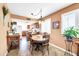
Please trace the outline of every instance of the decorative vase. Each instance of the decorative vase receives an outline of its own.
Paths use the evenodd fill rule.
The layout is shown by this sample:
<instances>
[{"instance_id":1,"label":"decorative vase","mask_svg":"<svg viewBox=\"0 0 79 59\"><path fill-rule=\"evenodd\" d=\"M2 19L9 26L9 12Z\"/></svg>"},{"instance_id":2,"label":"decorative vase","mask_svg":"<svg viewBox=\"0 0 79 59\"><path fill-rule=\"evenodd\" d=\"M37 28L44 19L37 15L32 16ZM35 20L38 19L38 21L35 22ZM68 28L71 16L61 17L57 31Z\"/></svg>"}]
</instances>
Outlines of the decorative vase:
<instances>
[{"instance_id":1,"label":"decorative vase","mask_svg":"<svg viewBox=\"0 0 79 59\"><path fill-rule=\"evenodd\" d=\"M3 25L6 25L4 24L5 22L5 16L3 16Z\"/></svg>"}]
</instances>

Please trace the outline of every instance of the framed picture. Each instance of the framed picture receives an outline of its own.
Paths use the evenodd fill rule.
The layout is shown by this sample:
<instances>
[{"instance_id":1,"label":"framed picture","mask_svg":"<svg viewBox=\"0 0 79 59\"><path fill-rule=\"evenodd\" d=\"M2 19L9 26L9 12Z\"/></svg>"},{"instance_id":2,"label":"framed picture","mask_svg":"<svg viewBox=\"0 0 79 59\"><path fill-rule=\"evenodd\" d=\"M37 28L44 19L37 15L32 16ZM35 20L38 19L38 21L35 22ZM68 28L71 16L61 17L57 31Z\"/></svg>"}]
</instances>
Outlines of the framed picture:
<instances>
[{"instance_id":1,"label":"framed picture","mask_svg":"<svg viewBox=\"0 0 79 59\"><path fill-rule=\"evenodd\" d=\"M53 29L58 29L59 27L59 21L53 21Z\"/></svg>"}]
</instances>

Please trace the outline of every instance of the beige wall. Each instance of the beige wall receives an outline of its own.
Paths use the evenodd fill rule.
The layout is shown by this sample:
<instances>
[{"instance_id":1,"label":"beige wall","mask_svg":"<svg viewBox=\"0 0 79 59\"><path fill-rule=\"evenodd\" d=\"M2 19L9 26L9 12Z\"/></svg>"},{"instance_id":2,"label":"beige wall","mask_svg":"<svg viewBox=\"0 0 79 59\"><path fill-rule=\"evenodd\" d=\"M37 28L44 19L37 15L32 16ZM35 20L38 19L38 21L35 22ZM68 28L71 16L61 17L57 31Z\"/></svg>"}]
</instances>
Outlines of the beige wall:
<instances>
[{"instance_id":1,"label":"beige wall","mask_svg":"<svg viewBox=\"0 0 79 59\"><path fill-rule=\"evenodd\" d=\"M3 26L3 20L2 7L4 5L0 3L0 55L5 55L7 51L7 47L6 34L7 29L8 31L7 22L10 20L9 13L6 17L5 26ZM65 43L64 39L66 39L59 34L61 34L60 30L61 32L61 25L59 29L52 29L51 33L52 32L51 34L51 38L50 43L54 44L60 47L65 49ZM60 21L61 24L61 14L66 13L64 12L68 12L72 10L77 9L79 8L79 4L74 4L61 10L57 12L56 12L51 15L50 16L52 20L53 23L54 19L56 19ZM74 51L76 54L77 49L76 51L76 46L77 45L73 44L73 53Z\"/></svg>"},{"instance_id":2,"label":"beige wall","mask_svg":"<svg viewBox=\"0 0 79 59\"><path fill-rule=\"evenodd\" d=\"M3 25L3 19L2 6L5 5L6 7L6 4L1 4L0 2L0 56L3 55L5 55L7 52L7 43L6 36L6 32L8 29L7 23L9 20L9 14L6 15L5 20L5 25Z\"/></svg>"},{"instance_id":3,"label":"beige wall","mask_svg":"<svg viewBox=\"0 0 79 59\"><path fill-rule=\"evenodd\" d=\"M73 4L65 8L54 13L50 15L50 16L52 20L53 23L54 20L58 20L60 22L60 26L59 29L52 29L51 38L50 43L54 44L60 47L65 49L66 45L65 44L64 38L65 39L61 34L61 14L68 12L72 10L79 9L79 4ZM75 42L73 45L73 49L72 49L75 54L77 50L76 44L75 46Z\"/></svg>"}]
</instances>

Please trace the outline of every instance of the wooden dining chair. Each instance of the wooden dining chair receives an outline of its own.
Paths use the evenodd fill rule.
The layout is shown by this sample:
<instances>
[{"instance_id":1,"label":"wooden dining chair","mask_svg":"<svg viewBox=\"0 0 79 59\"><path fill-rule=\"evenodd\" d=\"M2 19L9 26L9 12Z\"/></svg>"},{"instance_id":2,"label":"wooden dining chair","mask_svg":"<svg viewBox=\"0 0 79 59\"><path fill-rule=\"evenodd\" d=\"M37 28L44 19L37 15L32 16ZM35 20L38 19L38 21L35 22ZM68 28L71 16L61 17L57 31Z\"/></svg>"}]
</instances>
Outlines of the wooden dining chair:
<instances>
[{"instance_id":1,"label":"wooden dining chair","mask_svg":"<svg viewBox=\"0 0 79 59\"><path fill-rule=\"evenodd\" d=\"M46 48L48 52L48 56L49 54L49 40L47 38L47 41L43 44L43 48L44 50L45 48ZM44 53L44 51L43 49L43 53Z\"/></svg>"},{"instance_id":2,"label":"wooden dining chair","mask_svg":"<svg viewBox=\"0 0 79 59\"><path fill-rule=\"evenodd\" d=\"M30 39L30 43L31 55L33 55L33 51L35 50L36 46L36 45L33 40L34 39Z\"/></svg>"},{"instance_id":3,"label":"wooden dining chair","mask_svg":"<svg viewBox=\"0 0 79 59\"><path fill-rule=\"evenodd\" d=\"M49 54L49 43L50 35L46 33L47 34L42 37L46 39L46 41L42 44L43 50L43 54L44 52L45 47L46 48L48 52L48 56Z\"/></svg>"},{"instance_id":4,"label":"wooden dining chair","mask_svg":"<svg viewBox=\"0 0 79 59\"><path fill-rule=\"evenodd\" d=\"M27 37L27 41L30 41L32 37L32 34L29 32L28 31L26 35Z\"/></svg>"}]
</instances>

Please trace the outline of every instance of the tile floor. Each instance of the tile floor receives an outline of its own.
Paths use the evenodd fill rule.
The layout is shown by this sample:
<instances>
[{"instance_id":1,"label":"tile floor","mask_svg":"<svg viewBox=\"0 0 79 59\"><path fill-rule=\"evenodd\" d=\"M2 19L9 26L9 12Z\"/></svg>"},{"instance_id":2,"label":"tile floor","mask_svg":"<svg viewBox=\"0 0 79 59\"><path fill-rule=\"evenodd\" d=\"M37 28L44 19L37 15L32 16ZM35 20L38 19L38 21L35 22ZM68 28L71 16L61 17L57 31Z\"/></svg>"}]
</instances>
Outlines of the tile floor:
<instances>
[{"instance_id":1,"label":"tile floor","mask_svg":"<svg viewBox=\"0 0 79 59\"><path fill-rule=\"evenodd\" d=\"M20 48L18 49L19 48L11 50L7 55L7 56L42 56L42 53L39 51L33 51L33 54L31 55L30 49L29 44L30 46L29 42L28 42L26 37L22 37L22 39L20 41ZM65 56L64 55L65 52L62 51L50 45L49 46L49 55L48 54L46 49L45 51L45 55L43 56Z\"/></svg>"}]
</instances>

